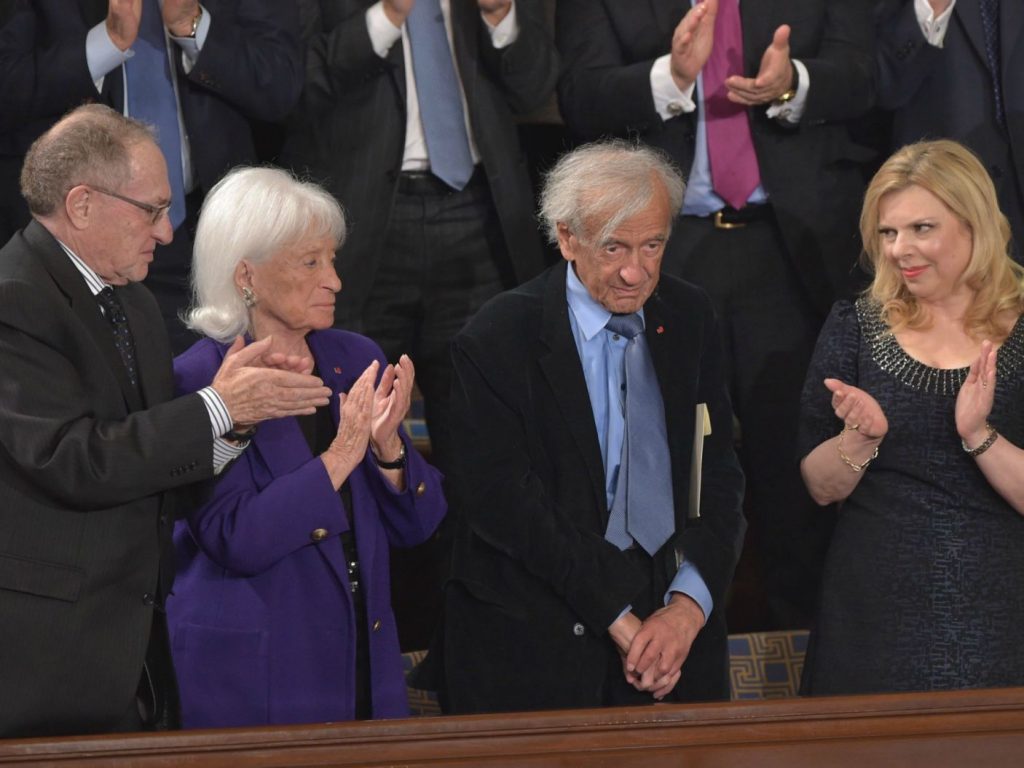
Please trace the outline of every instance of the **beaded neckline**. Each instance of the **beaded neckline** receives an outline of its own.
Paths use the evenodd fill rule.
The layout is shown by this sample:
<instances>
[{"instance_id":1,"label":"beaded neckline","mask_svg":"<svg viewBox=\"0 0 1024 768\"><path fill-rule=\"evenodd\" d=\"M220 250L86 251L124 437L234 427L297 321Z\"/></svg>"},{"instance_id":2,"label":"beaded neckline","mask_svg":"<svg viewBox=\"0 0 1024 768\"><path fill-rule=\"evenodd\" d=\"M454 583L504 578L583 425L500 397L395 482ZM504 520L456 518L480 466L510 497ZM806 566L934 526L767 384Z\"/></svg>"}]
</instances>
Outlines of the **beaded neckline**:
<instances>
[{"instance_id":1,"label":"beaded neckline","mask_svg":"<svg viewBox=\"0 0 1024 768\"><path fill-rule=\"evenodd\" d=\"M862 296L855 304L863 337L870 346L872 358L880 369L914 390L929 394L952 396L957 394L969 371L969 367L946 369L933 368L918 361L905 352L882 319L879 303ZM1002 379L1024 368L1024 323L1019 317L1010 334L997 352L997 376Z\"/></svg>"}]
</instances>

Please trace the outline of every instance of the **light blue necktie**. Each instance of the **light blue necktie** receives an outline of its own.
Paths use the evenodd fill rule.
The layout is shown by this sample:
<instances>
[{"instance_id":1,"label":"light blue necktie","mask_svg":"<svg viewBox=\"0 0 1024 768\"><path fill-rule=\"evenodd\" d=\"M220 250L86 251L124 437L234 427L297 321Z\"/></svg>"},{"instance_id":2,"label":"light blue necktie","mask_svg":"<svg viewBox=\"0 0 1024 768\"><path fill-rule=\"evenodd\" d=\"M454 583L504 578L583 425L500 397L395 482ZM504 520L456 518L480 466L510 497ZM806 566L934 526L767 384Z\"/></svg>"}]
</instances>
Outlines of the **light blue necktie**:
<instances>
[{"instance_id":1,"label":"light blue necktie","mask_svg":"<svg viewBox=\"0 0 1024 768\"><path fill-rule=\"evenodd\" d=\"M621 549L627 549L634 541L648 553L653 556L671 536L675 528L671 470L663 401L643 330L643 321L636 313L612 316L606 325L606 330L629 339L624 356L626 389L624 438L616 488L605 538Z\"/></svg>"},{"instance_id":2,"label":"light blue necktie","mask_svg":"<svg viewBox=\"0 0 1024 768\"><path fill-rule=\"evenodd\" d=\"M417 0L406 20L421 117L432 173L454 189L460 190L465 187L473 173L473 164L460 93L439 0Z\"/></svg>"},{"instance_id":3,"label":"light blue necktie","mask_svg":"<svg viewBox=\"0 0 1024 768\"><path fill-rule=\"evenodd\" d=\"M170 68L171 64L167 51L162 15L158 0L144 0L138 36L132 47L134 55L126 60L124 65L127 84L127 99L129 116L155 126L158 132L159 145L165 157L172 198L169 213L171 224L176 230L185 217L185 206L181 140L176 101Z\"/></svg>"}]
</instances>

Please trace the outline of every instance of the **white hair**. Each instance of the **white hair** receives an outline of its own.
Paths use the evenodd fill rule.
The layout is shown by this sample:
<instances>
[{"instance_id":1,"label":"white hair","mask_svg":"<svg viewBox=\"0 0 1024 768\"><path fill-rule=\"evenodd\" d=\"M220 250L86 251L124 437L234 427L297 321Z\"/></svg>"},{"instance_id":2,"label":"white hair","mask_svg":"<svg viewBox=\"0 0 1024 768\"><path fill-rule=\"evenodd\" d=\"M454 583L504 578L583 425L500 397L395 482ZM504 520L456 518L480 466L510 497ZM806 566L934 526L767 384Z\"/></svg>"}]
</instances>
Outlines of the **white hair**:
<instances>
[{"instance_id":1,"label":"white hair","mask_svg":"<svg viewBox=\"0 0 1024 768\"><path fill-rule=\"evenodd\" d=\"M298 179L282 169L266 167L240 167L232 170L212 188L203 204L194 242L192 274L193 303L184 318L188 328L225 343L249 329L249 313L234 281L236 266L243 258L257 265L281 250L305 238L331 236L339 250L346 236L346 224L342 208L332 195L316 184Z\"/></svg>"},{"instance_id":2,"label":"white hair","mask_svg":"<svg viewBox=\"0 0 1024 768\"><path fill-rule=\"evenodd\" d=\"M651 147L616 139L599 141L581 146L563 155L546 175L540 202L540 216L550 242L557 243L559 224L563 224L579 238L599 242L605 240L624 221L641 212L655 195L660 183L669 199L670 210L674 216L681 208L685 186L681 173L665 152ZM586 223L596 219L604 221L602 229L595 233L586 231Z\"/></svg>"}]
</instances>

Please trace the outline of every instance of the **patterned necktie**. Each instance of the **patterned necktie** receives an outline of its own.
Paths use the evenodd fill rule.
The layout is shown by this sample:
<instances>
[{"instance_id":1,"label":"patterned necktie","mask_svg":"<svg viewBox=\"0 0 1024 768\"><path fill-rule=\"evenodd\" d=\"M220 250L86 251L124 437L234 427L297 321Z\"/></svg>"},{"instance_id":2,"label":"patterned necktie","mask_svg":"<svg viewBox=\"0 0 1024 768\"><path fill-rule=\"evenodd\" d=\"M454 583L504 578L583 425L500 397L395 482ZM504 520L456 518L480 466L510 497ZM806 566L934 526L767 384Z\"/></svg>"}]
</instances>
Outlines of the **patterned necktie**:
<instances>
[{"instance_id":1,"label":"patterned necktie","mask_svg":"<svg viewBox=\"0 0 1024 768\"><path fill-rule=\"evenodd\" d=\"M427 145L432 173L454 189L460 190L465 187L473 173L473 166L461 97L439 0L417 0L406 21L411 47L412 61L423 129Z\"/></svg>"},{"instance_id":2,"label":"patterned necktie","mask_svg":"<svg viewBox=\"0 0 1024 768\"><path fill-rule=\"evenodd\" d=\"M607 330L629 339L625 352L626 393L625 402L625 431L617 483L605 538L621 549L627 549L634 541L653 556L669 538L675 529L671 470L663 401L643 330L643 320L635 314L613 315L606 325Z\"/></svg>"},{"instance_id":3,"label":"patterned necktie","mask_svg":"<svg viewBox=\"0 0 1024 768\"><path fill-rule=\"evenodd\" d=\"M172 198L169 215L172 226L176 229L185 218L185 201L182 162L182 148L177 107L159 0L144 0L138 36L132 47L133 54L124 64L127 87L127 103L129 115L156 127L160 146L166 161Z\"/></svg>"},{"instance_id":4,"label":"patterned necktie","mask_svg":"<svg viewBox=\"0 0 1024 768\"><path fill-rule=\"evenodd\" d=\"M746 107L728 100L725 81L730 75L743 75L743 55L742 34L738 0L721 0L716 18L712 51L702 70L708 152L713 190L734 209L741 209L760 182L760 176Z\"/></svg>"},{"instance_id":5,"label":"patterned necktie","mask_svg":"<svg viewBox=\"0 0 1024 768\"><path fill-rule=\"evenodd\" d=\"M993 95L997 120L1001 125L1005 125L1005 115L1001 92L1001 53L999 11L999 0L980 0L979 6L984 34L985 53L993 84Z\"/></svg>"},{"instance_id":6,"label":"patterned necktie","mask_svg":"<svg viewBox=\"0 0 1024 768\"><path fill-rule=\"evenodd\" d=\"M111 287L106 287L95 297L103 309L105 316L112 328L115 345L121 357L131 383L138 390L138 380L134 341L124 310L119 298Z\"/></svg>"}]
</instances>

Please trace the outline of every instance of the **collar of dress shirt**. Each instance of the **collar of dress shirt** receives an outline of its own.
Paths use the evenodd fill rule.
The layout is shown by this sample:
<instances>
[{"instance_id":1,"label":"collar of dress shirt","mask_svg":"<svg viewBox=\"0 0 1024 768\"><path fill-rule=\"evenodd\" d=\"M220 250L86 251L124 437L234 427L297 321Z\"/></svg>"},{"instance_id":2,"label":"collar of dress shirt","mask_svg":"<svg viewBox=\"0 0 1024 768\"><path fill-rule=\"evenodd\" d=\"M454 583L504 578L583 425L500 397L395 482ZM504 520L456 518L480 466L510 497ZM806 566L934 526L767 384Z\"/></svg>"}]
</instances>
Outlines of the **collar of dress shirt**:
<instances>
[{"instance_id":1,"label":"collar of dress shirt","mask_svg":"<svg viewBox=\"0 0 1024 768\"><path fill-rule=\"evenodd\" d=\"M69 247L59 240L58 243L84 278L89 289L93 296L97 295L109 285L99 277L97 273L93 270L72 251Z\"/></svg>"},{"instance_id":2,"label":"collar of dress shirt","mask_svg":"<svg viewBox=\"0 0 1024 768\"><path fill-rule=\"evenodd\" d=\"M566 290L567 302L577 321L579 328L585 340L589 341L604 328L612 314L603 306L595 300L591 296L576 274L573 266L570 262L567 266ZM642 321L644 317L643 307L638 312Z\"/></svg>"}]
</instances>

